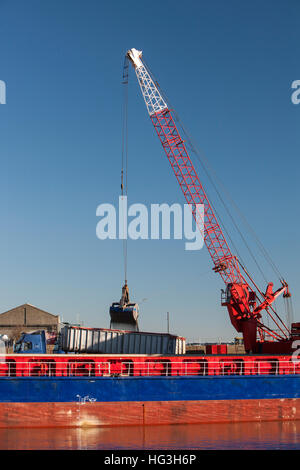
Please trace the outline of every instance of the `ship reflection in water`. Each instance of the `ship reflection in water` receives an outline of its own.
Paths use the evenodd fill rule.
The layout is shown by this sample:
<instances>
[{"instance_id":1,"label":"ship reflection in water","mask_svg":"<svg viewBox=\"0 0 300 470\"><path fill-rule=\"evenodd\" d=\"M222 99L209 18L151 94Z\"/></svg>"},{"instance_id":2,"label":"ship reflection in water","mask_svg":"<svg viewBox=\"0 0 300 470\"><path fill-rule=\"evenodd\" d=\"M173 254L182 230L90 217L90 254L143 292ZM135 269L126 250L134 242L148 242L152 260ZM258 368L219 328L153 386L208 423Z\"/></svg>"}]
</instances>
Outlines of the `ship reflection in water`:
<instances>
[{"instance_id":1,"label":"ship reflection in water","mask_svg":"<svg viewBox=\"0 0 300 470\"><path fill-rule=\"evenodd\" d=\"M116 433L116 428L76 428L6 429L0 429L0 450L39 450L48 449L52 450L61 449L76 450L85 449L92 450L103 449L107 450L114 449L124 450L131 449L300 449L300 421L286 421L282 422L242 423L198 425L175 425L118 427Z\"/></svg>"}]
</instances>

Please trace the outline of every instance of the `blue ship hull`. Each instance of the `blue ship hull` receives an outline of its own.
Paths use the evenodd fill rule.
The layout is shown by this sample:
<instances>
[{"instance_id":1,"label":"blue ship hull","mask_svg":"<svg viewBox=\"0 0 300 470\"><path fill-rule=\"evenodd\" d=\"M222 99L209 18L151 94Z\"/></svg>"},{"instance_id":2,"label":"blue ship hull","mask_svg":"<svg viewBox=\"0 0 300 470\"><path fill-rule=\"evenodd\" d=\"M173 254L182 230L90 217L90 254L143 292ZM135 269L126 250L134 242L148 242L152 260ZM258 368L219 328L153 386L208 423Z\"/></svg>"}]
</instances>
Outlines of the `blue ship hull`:
<instances>
[{"instance_id":1,"label":"blue ship hull","mask_svg":"<svg viewBox=\"0 0 300 470\"><path fill-rule=\"evenodd\" d=\"M194 423L300 419L300 375L279 376L261 375L259 376L232 376L136 377L0 377L0 427L83 426L142 425L149 424Z\"/></svg>"},{"instance_id":2,"label":"blue ship hull","mask_svg":"<svg viewBox=\"0 0 300 470\"><path fill-rule=\"evenodd\" d=\"M280 376L262 375L258 376L241 376L161 377L18 377L0 378L0 403L29 402L78 402L78 395L83 396L88 395L98 402L165 401L218 400L300 398L300 375Z\"/></svg>"}]
</instances>

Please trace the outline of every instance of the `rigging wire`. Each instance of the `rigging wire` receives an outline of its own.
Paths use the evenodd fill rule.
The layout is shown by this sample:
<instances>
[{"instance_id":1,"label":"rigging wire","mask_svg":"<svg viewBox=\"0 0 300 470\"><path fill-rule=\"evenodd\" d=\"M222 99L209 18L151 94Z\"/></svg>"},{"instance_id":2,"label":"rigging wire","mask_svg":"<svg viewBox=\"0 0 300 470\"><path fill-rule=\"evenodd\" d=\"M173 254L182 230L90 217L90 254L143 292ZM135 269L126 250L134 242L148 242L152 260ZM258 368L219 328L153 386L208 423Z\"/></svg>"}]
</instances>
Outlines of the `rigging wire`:
<instances>
[{"instance_id":1,"label":"rigging wire","mask_svg":"<svg viewBox=\"0 0 300 470\"><path fill-rule=\"evenodd\" d=\"M227 236L227 239L231 241L230 242L239 258L245 266L245 262L244 262L240 253L225 225L223 222L221 217L216 208L209 197L207 192L206 190L206 195L209 201L211 206L215 213L219 222ZM173 109L174 114L176 119L179 123L182 129L186 136L187 136L187 134L184 129L177 114ZM152 78L158 88L160 88L160 87L158 83L152 75ZM169 101L166 95L162 92L163 96L164 97L166 102L168 103ZM148 69L149 74L151 75L151 73L147 65L145 64ZM207 173L205 166L204 168L205 172ZM190 147L192 147L192 142L191 144L190 142ZM191 150L195 153L194 149ZM221 199L221 195L219 194L220 199ZM210 178L210 176L208 173L208 177ZM251 278L250 276L250 280L252 280ZM261 293L260 289L259 292ZM258 294L257 297L259 297ZM263 298L263 293L262 296Z\"/></svg>"},{"instance_id":2,"label":"rigging wire","mask_svg":"<svg viewBox=\"0 0 300 470\"><path fill-rule=\"evenodd\" d=\"M213 173L214 177L222 188L227 197L241 218L247 228L252 234L257 245L266 260L280 280L284 279L282 275L255 232L248 222L246 218L238 207L221 181L217 176L215 172L209 163L203 152L200 152L195 144L191 134L187 132L178 114L175 110L166 94L162 89L147 65L144 59L143 60L156 85L165 99L171 106L176 120L179 124L185 136L190 149L196 156L204 171L211 183L227 213L239 234L264 280L267 283L266 277L263 272L254 254L246 240L222 196L215 182L212 177L211 173ZM222 225L227 234L229 233L226 230L223 221Z\"/></svg>"},{"instance_id":3,"label":"rigging wire","mask_svg":"<svg viewBox=\"0 0 300 470\"><path fill-rule=\"evenodd\" d=\"M266 278L255 257L241 232L238 227L224 200L221 195L209 172L209 170L202 161L200 157L200 153L198 152L193 144L192 140L182 123L179 116L175 110L166 94L162 89L147 65L144 59L144 62L154 82L159 89L165 101L171 105L172 109L175 119L180 126L186 138L187 146L196 156L209 180L214 188L226 211L227 212L245 244L264 280L267 284ZM216 208L213 202L212 203L213 199L209 197L208 191L206 190L206 194L209 201L214 211L221 226L232 246L239 259L240 259L244 266L247 266L242 256L232 238L224 223L222 218Z\"/></svg>"},{"instance_id":4,"label":"rigging wire","mask_svg":"<svg viewBox=\"0 0 300 470\"><path fill-rule=\"evenodd\" d=\"M190 150L196 155L197 159L201 165L201 166L212 185L218 196L218 197L225 209L235 228L239 234L248 251L265 282L267 283L267 279L258 262L254 254L241 231L238 226L233 216L223 198L217 186L208 170L208 169L202 160L199 153L192 142L190 137L183 125L178 115L175 110L174 114L177 121L182 129L187 140L189 144ZM228 233L225 228L224 221L222 223L224 230ZM233 245L234 249L236 250L234 243ZM232 244L232 238L231 241Z\"/></svg>"},{"instance_id":5,"label":"rigging wire","mask_svg":"<svg viewBox=\"0 0 300 470\"><path fill-rule=\"evenodd\" d=\"M285 304L285 308L286 312L287 322L290 328L291 328L291 325L294 321L294 317L292 300L290 297L286 297L284 300Z\"/></svg>"},{"instance_id":6,"label":"rigging wire","mask_svg":"<svg viewBox=\"0 0 300 470\"><path fill-rule=\"evenodd\" d=\"M227 213L240 236L261 275L266 283L268 282L254 254L251 249L223 198L210 172L214 174L215 179L219 182L227 196L227 198L234 208L247 228L249 232L251 232L254 239L263 256L281 282L283 277L275 263L270 256L255 232L230 195L209 164L202 151L202 159L200 153L194 144L191 135L187 132L174 108L172 106L173 113L185 136L190 150L195 154L205 173L210 181L218 196ZM210 200L210 204L211 204L224 230L234 249L244 266L246 266L236 246L228 232L218 212ZM165 92L163 92L160 86L144 60L145 65L154 82L159 89L163 97L167 103L171 104ZM282 321L273 307L269 306L286 329L290 331ZM269 316L274 320L270 313L266 310ZM264 294L259 290L260 293L264 299ZM288 311L290 312L291 307L287 306Z\"/></svg>"},{"instance_id":7,"label":"rigging wire","mask_svg":"<svg viewBox=\"0 0 300 470\"><path fill-rule=\"evenodd\" d=\"M202 160L198 152L192 142L190 137L184 128L178 116L178 121L185 135L189 142L191 149L196 156L201 165L214 188L226 211L244 243L263 278L266 284L269 284L255 256L238 226L227 205L221 195L208 170ZM240 211L240 215L251 230L253 234L256 238L256 242L261 245L258 245L261 249L266 260L270 265L275 273L278 277L280 281L283 280L283 276L280 273L275 264L272 260L268 254L266 250L260 241L252 228L248 223L246 219ZM289 332L290 325L286 326L282 321L276 311L277 309L275 303L275 308L270 305L269 307L287 330ZM276 322L268 310L266 309L267 314L267 318L271 317L278 327ZM237 251L235 246L230 238L232 244L242 262L245 267L245 264L240 256ZM290 317L288 302L287 301L288 317ZM227 234L229 234L224 226L224 223L222 223L224 229ZM239 210L233 200L231 199L232 202L238 210ZM261 291L260 292L264 298L264 296ZM176 111L174 115L177 115Z\"/></svg>"},{"instance_id":8,"label":"rigging wire","mask_svg":"<svg viewBox=\"0 0 300 470\"><path fill-rule=\"evenodd\" d=\"M212 198L209 198L208 192L209 191L205 190L206 195L212 208L216 215L219 223L222 227L223 231L226 233L227 237L231 244L234 249L235 252L243 263L245 266L245 262L243 260L242 256L239 251L224 223L221 216L215 206ZM162 90L159 84L155 78L147 65L145 61L145 59L143 59L144 64L146 67L149 73L155 84L160 90L161 93L163 97L167 103L171 104L168 98L164 92ZM182 129L186 136L186 133L183 126L180 121L178 115L172 106L172 110L175 117L175 119L180 125ZM192 149L193 153L195 153L196 152Z\"/></svg>"}]
</instances>

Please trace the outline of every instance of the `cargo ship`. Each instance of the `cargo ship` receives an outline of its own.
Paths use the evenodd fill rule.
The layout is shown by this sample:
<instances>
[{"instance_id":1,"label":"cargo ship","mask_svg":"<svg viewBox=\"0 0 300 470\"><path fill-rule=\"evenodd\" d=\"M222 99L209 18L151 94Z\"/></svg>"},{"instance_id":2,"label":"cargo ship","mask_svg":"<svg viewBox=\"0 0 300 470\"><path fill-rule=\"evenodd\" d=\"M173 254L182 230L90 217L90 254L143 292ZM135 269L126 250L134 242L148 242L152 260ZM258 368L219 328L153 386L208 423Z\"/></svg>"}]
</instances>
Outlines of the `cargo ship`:
<instances>
[{"instance_id":1,"label":"cargo ship","mask_svg":"<svg viewBox=\"0 0 300 470\"><path fill-rule=\"evenodd\" d=\"M6 356L0 364L0 427L66 427L165 424L178 424L249 421L295 420L300 418L300 364L293 361L290 355L197 356L181 355L105 354L64 354L55 355L13 354Z\"/></svg>"},{"instance_id":2,"label":"cargo ship","mask_svg":"<svg viewBox=\"0 0 300 470\"><path fill-rule=\"evenodd\" d=\"M199 221L198 204L204 205L204 241L212 260L214 272L220 275L225 284L220 303L226 307L233 327L242 335L246 353L242 355L186 354L184 338L171 335L139 332L137 304L130 304L127 281L124 286L121 301L110 306L111 326L122 325L122 329L104 329L63 326L58 347L51 355L46 352L43 334L24 335L16 346L14 353L2 355L0 359L0 427L100 426L197 423L288 420L300 419L300 362L295 348L300 341L300 323L285 324L275 309L274 301L282 295L288 303L291 296L287 282L280 276L280 286L275 292L271 281L263 292L247 269L232 252L188 154L185 141L180 135L167 102L142 59L142 52L132 48L126 55L124 70L124 84L128 83L128 62L133 65L150 118L197 225ZM264 314L276 325L273 329L263 319Z\"/></svg>"},{"instance_id":3,"label":"cargo ship","mask_svg":"<svg viewBox=\"0 0 300 470\"><path fill-rule=\"evenodd\" d=\"M190 355L185 353L185 339L174 335L116 330L87 328L66 325L61 329L58 353L46 354L45 335L40 332L24 334L16 345L14 354L2 355L0 363L0 427L68 427L164 424L180 424L255 421L290 420L300 419L300 363L291 355L230 355L222 354Z\"/></svg>"}]
</instances>

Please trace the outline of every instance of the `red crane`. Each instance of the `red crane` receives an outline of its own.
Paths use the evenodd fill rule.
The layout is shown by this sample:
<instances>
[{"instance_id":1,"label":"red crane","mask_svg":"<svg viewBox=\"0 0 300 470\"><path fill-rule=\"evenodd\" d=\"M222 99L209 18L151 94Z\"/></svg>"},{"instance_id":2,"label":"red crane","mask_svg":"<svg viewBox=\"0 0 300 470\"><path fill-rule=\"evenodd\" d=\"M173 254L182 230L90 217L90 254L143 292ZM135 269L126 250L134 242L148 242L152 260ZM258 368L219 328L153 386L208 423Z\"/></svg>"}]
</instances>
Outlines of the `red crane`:
<instances>
[{"instance_id":1,"label":"red crane","mask_svg":"<svg viewBox=\"0 0 300 470\"><path fill-rule=\"evenodd\" d=\"M126 53L134 68L150 118L187 202L191 207L196 224L198 220L196 210L196 204L204 204L204 241L214 264L213 270L221 276L226 285L226 289L223 293L222 304L227 307L231 322L235 329L243 334L245 350L249 352L290 352L293 339L288 328L273 309L272 304L279 295L290 297L288 285L285 281L281 280L282 285L274 292L272 282L268 284L265 293L261 292L252 278L235 255L233 255L187 151L184 141L179 132L167 103L160 92L149 71L142 60L142 52L132 48ZM278 328L273 330L261 322L261 311L266 310ZM266 342L266 337L273 340ZM269 349L265 348L268 342ZM272 348L276 342L276 346Z\"/></svg>"}]
</instances>

